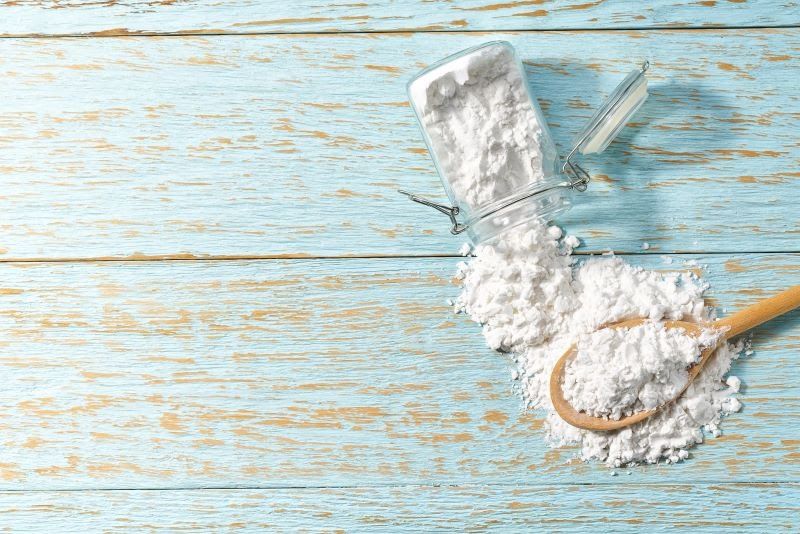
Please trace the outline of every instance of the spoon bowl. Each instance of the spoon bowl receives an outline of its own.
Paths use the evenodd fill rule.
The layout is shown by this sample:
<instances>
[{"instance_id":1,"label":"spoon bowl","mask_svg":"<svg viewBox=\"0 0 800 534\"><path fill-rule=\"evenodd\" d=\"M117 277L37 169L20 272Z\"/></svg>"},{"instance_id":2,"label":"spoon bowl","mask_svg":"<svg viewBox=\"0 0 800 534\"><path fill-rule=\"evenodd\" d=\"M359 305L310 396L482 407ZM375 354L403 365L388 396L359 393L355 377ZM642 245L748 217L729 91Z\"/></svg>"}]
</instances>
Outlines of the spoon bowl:
<instances>
[{"instance_id":1,"label":"spoon bowl","mask_svg":"<svg viewBox=\"0 0 800 534\"><path fill-rule=\"evenodd\" d=\"M583 429L595 431L608 431L621 429L642 421L653 415L662 408L678 399L699 374L720 343L790 311L800 306L800 286L794 286L770 298L763 300L728 317L712 323L702 324L680 321L664 321L665 327L669 329L679 328L685 331L688 336L699 337L704 330L710 329L719 331L720 335L716 344L703 350L698 361L689 368L687 382L674 398L658 407L615 419L592 416L584 412L579 412L565 399L562 386L566 364L577 354L577 348L574 344L562 355L553 368L550 378L550 396L554 409L562 419L571 425ZM630 328L643 324L647 319L636 318L607 325L600 328Z\"/></svg>"},{"instance_id":2,"label":"spoon bowl","mask_svg":"<svg viewBox=\"0 0 800 534\"><path fill-rule=\"evenodd\" d=\"M579 428L597 431L617 430L639 422L653 415L660 407L635 413L618 419L612 419L592 416L574 409L570 403L564 398L561 385L567 363L577 354L577 346L573 345L558 360L552 372L550 379L550 390L552 403L557 413L568 423ZM703 350L698 361L688 369L689 376L687 382L674 399L677 399L686 390L708 361L718 345L716 344ZM697 337L704 331L702 325L683 321L664 321L666 329L673 329L677 328L685 331L688 336ZM607 325L602 328L623 329L633 328L647 322L647 319L633 319Z\"/></svg>"}]
</instances>

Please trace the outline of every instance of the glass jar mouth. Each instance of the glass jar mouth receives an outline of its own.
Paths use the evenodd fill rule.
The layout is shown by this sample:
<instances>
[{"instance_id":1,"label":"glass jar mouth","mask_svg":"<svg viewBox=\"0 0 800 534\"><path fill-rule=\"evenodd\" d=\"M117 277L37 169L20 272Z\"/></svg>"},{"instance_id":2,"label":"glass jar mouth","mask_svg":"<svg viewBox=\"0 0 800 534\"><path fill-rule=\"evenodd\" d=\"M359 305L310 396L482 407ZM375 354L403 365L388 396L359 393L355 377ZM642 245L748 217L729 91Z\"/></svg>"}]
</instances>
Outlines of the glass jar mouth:
<instances>
[{"instance_id":1,"label":"glass jar mouth","mask_svg":"<svg viewBox=\"0 0 800 534\"><path fill-rule=\"evenodd\" d=\"M537 194L529 197L522 201L507 205L493 213L484 217L468 227L467 232L471 241L475 244L486 243L510 231L524 226L535 220L548 221L569 210L572 205L572 189L564 187L554 187L549 189L541 191Z\"/></svg>"},{"instance_id":2,"label":"glass jar mouth","mask_svg":"<svg viewBox=\"0 0 800 534\"><path fill-rule=\"evenodd\" d=\"M469 230L517 205L522 204L526 201L535 204L538 199L546 197L556 191L560 190L565 193L575 190L584 191L588 182L588 174L581 170L587 178L573 181L566 181L537 184L539 186L532 186L515 195L504 198L484 206L473 216L461 222L458 218L460 211L460 207L436 203L425 198L403 190L398 190L398 192L407 196L413 201L433 208L449 216L452 224L451 234L457 235ZM579 168L576 163L572 165Z\"/></svg>"},{"instance_id":3,"label":"glass jar mouth","mask_svg":"<svg viewBox=\"0 0 800 534\"><path fill-rule=\"evenodd\" d=\"M578 190L586 184L578 181L565 181L534 184L514 195L500 199L492 203L485 205L470 218L463 223L464 229L471 227L483 220L491 217L515 204L544 195L558 189L573 190Z\"/></svg>"}]
</instances>

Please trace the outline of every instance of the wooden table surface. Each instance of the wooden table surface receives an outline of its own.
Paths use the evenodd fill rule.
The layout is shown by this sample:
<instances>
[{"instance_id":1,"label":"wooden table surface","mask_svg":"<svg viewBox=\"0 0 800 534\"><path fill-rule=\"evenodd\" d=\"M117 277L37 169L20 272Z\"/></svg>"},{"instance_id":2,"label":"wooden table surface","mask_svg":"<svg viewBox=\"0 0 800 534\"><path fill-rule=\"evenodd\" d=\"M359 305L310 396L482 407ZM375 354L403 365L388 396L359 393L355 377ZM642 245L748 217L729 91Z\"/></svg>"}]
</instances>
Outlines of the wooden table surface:
<instances>
[{"instance_id":1,"label":"wooden table surface","mask_svg":"<svg viewBox=\"0 0 800 534\"><path fill-rule=\"evenodd\" d=\"M704 265L712 303L727 311L800 281L800 89L800 3L791 0L549 1L374 1L348 3L213 0L102 2L83 0L17 0L0 3L0 294L0 527L23 531L271 530L591 530L797 531L800 526L800 388L797 381L800 313L791 314L754 332L754 354L733 367L743 381L744 410L724 421L724 435L697 447L685 464L636 467L612 477L605 466L577 461L575 448L551 450L544 446L541 414L525 412L511 380L509 359L486 349L478 326L451 313L446 301L459 293L452 281L460 240L449 235L445 219L398 196L398 187L441 198L441 188L406 99L404 84L417 70L451 52L492 39L507 39L517 47L562 151L614 85L644 58L651 60L651 98L609 151L585 163L596 179L561 223L584 240L586 253L613 249L635 264L664 269L662 254Z\"/></svg>"}]
</instances>

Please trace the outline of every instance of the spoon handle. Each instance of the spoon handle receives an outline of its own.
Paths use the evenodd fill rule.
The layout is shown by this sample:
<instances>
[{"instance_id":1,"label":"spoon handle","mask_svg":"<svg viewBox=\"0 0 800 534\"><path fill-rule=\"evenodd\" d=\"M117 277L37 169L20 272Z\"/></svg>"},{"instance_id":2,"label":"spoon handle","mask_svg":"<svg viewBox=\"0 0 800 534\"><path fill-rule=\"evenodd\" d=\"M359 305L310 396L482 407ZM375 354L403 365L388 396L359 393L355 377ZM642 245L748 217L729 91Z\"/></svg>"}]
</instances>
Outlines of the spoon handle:
<instances>
[{"instance_id":1,"label":"spoon handle","mask_svg":"<svg viewBox=\"0 0 800 534\"><path fill-rule=\"evenodd\" d=\"M713 323L714 327L730 328L725 334L727 339L747 331L772 319L788 312L800 306L800 285L790 288L772 297L763 300L753 305L743 309L730 316Z\"/></svg>"}]
</instances>

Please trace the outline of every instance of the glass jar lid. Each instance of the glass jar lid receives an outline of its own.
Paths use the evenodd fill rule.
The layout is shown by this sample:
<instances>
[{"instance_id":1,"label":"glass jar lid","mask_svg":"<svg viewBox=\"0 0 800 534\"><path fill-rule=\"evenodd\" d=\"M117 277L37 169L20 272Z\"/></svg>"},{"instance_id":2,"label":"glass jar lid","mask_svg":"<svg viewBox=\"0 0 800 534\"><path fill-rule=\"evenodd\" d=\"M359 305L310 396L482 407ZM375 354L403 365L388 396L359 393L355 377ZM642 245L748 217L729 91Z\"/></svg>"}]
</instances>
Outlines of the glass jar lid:
<instances>
[{"instance_id":1,"label":"glass jar lid","mask_svg":"<svg viewBox=\"0 0 800 534\"><path fill-rule=\"evenodd\" d=\"M649 67L649 62L645 61L639 69L633 71L619 84L594 115L577 137L570 155L577 151L584 155L599 153L603 151L619 133L625 125L646 100L648 95L646 72Z\"/></svg>"}]
</instances>

